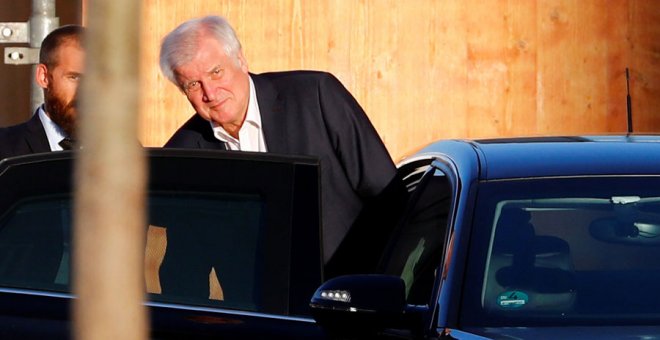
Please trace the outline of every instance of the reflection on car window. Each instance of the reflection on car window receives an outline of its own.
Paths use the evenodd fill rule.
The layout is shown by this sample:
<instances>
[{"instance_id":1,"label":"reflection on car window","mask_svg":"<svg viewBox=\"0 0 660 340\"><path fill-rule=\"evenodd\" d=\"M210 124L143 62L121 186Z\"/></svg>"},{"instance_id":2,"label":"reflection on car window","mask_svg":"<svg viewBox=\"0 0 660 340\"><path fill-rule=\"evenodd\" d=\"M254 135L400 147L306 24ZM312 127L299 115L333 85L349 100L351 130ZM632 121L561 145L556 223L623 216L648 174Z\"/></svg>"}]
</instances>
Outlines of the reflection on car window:
<instances>
[{"instance_id":1,"label":"reflection on car window","mask_svg":"<svg viewBox=\"0 0 660 340\"><path fill-rule=\"evenodd\" d=\"M656 177L638 178L632 177L604 178L548 179L529 181L506 181L487 183L481 188L477 212L478 229L490 232L478 232L485 245L483 269L481 277L479 307L492 322L506 324L512 320L519 322L539 323L548 318L559 318L578 324L611 318L612 322L640 322L659 319L660 292L657 288L660 283L660 179Z\"/></svg>"},{"instance_id":2,"label":"reflection on car window","mask_svg":"<svg viewBox=\"0 0 660 340\"><path fill-rule=\"evenodd\" d=\"M157 247L146 251L165 253L158 272L161 291L159 296L154 296L153 300L191 303L196 302L203 303L209 300L224 301L224 306L247 310L258 310L259 298L256 284L258 280L260 263L258 257L259 238L262 225L261 213L262 207L258 196L239 195L203 196L178 194L171 196L152 196L150 200L150 213L149 220L152 229L161 228L162 242L151 242ZM219 283L219 291L211 295L210 282ZM160 251L160 247L165 247L165 251ZM212 269L216 277L211 276Z\"/></svg>"},{"instance_id":3,"label":"reflection on car window","mask_svg":"<svg viewBox=\"0 0 660 340\"><path fill-rule=\"evenodd\" d=\"M401 276L406 285L407 303L421 305L429 303L435 278L443 256L447 227L448 216L451 204L451 194L449 182L443 172L439 170L430 170L420 181L415 192L412 197L410 209L406 214L399 231L394 238L394 243L389 256L384 262L384 273Z\"/></svg>"},{"instance_id":4,"label":"reflection on car window","mask_svg":"<svg viewBox=\"0 0 660 340\"><path fill-rule=\"evenodd\" d=\"M288 256L289 237L270 240L265 234L264 204L258 194L202 194L177 192L151 194L149 202L149 225L145 227L146 236L145 257L145 287L152 301L230 308L251 311L286 310L289 268L280 264L275 270L269 263L289 263L275 258ZM71 216L70 197L46 197L22 202L0 219L0 285L6 287L24 288L60 292L70 292ZM274 299L270 296L273 291L279 291L284 299ZM283 301L281 306L273 306L273 301Z\"/></svg>"},{"instance_id":5,"label":"reflection on car window","mask_svg":"<svg viewBox=\"0 0 660 340\"><path fill-rule=\"evenodd\" d=\"M69 269L70 239L69 230L71 224L70 205L68 198L52 198L27 202L19 205L0 221L0 282L3 286L65 292L69 290Z\"/></svg>"}]
</instances>

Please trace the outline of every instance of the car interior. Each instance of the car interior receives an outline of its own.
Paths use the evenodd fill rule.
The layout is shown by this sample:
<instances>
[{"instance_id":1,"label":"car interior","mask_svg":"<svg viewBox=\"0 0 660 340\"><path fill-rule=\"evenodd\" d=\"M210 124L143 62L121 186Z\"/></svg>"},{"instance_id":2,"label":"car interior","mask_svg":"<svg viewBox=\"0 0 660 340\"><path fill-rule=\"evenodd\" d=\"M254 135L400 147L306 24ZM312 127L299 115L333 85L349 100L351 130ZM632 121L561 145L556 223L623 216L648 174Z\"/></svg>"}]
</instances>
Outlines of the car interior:
<instances>
[{"instance_id":1,"label":"car interior","mask_svg":"<svg viewBox=\"0 0 660 340\"><path fill-rule=\"evenodd\" d=\"M507 318L541 316L595 321L598 317L612 316L621 322L626 318L641 320L656 315L660 296L656 287L660 282L656 261L642 260L660 256L660 217L657 198L612 197L608 198L555 198L499 202L496 212L486 264L481 302L483 309L492 315Z\"/></svg>"},{"instance_id":2,"label":"car interior","mask_svg":"<svg viewBox=\"0 0 660 340\"><path fill-rule=\"evenodd\" d=\"M534 227L530 222L531 214L520 208L508 207L503 209L498 219L489 263L484 300L484 308L505 313L529 311L563 313L571 311L576 297L576 288L573 264L568 243L556 236L537 236Z\"/></svg>"}]
</instances>

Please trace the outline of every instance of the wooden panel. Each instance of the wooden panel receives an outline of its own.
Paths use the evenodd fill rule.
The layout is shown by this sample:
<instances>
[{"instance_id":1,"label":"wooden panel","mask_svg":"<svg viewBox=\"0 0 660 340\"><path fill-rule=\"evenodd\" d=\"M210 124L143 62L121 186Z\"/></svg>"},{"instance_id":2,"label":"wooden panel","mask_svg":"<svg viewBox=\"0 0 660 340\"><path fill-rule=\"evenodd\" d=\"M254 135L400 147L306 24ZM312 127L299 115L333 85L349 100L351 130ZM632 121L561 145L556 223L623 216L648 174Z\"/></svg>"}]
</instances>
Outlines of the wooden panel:
<instances>
[{"instance_id":1,"label":"wooden panel","mask_svg":"<svg viewBox=\"0 0 660 340\"><path fill-rule=\"evenodd\" d=\"M595 133L609 131L625 131L625 61L621 56L625 42L623 36L627 27L624 20L627 13L625 3L617 2L594 1L577 3L573 1L568 0L559 2L549 2L540 7L540 40L538 49L539 61L538 75L540 87L536 97L542 104L536 109L540 124L537 129L543 133L559 133L568 134ZM608 126L608 115L612 116Z\"/></svg>"},{"instance_id":2,"label":"wooden panel","mask_svg":"<svg viewBox=\"0 0 660 340\"><path fill-rule=\"evenodd\" d=\"M477 0L472 0L466 5L472 9L466 23L468 59L468 105L466 114L468 121L467 136L481 136L494 137L510 134L516 128L518 134L530 134L535 132L537 119L535 113L537 55L536 2L505 1L481 3Z\"/></svg>"},{"instance_id":3,"label":"wooden panel","mask_svg":"<svg viewBox=\"0 0 660 340\"><path fill-rule=\"evenodd\" d=\"M631 56L631 88L633 119L633 124L635 131L656 132L660 131L660 116L659 112L660 102L660 3L653 0L637 1L631 8L629 17L631 28L629 34Z\"/></svg>"},{"instance_id":4,"label":"wooden panel","mask_svg":"<svg viewBox=\"0 0 660 340\"><path fill-rule=\"evenodd\" d=\"M658 78L659 74L660 8L654 0L583 0L500 0L496 1L372 0L280 0L258 1L234 0L209 1L145 0L141 60L143 75L142 125L140 138L146 146L160 146L193 112L185 97L162 77L158 68L159 42L165 34L186 19L209 14L225 15L237 30L252 72L299 69L325 70L334 73L355 96L368 113L395 160L407 152L434 139L461 137L472 138L523 135L607 133L626 131L625 68L630 66L633 76L632 89L636 131L659 131L660 120L654 112L660 101Z\"/></svg>"}]
</instances>

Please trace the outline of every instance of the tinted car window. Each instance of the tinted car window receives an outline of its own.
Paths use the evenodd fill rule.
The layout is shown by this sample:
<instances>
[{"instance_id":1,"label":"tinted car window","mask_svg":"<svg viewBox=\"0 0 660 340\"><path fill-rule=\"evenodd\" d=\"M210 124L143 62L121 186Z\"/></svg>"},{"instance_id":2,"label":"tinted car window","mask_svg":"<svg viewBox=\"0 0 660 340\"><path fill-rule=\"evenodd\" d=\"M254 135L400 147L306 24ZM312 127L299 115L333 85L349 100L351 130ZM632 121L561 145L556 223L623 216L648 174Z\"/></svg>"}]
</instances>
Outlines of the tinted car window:
<instances>
[{"instance_id":1,"label":"tinted car window","mask_svg":"<svg viewBox=\"0 0 660 340\"><path fill-rule=\"evenodd\" d=\"M438 268L442 262L448 224L448 220L452 199L450 184L443 171L431 168L418 183L411 187L414 192L409 203L409 208L404 217L398 232L394 234L392 245L389 255L384 262L384 273L399 276L403 279L406 285L406 299L409 304L424 305L429 303Z\"/></svg>"},{"instance_id":2,"label":"tinted car window","mask_svg":"<svg viewBox=\"0 0 660 340\"><path fill-rule=\"evenodd\" d=\"M464 317L466 323L483 326L502 325L533 325L555 322L559 319L568 324L584 324L609 322L613 324L657 323L660 318L660 289L660 228L660 177L599 177L594 178L537 179L483 183L479 192L475 218L476 241L469 266L468 287Z\"/></svg>"},{"instance_id":3,"label":"tinted car window","mask_svg":"<svg viewBox=\"0 0 660 340\"><path fill-rule=\"evenodd\" d=\"M70 279L69 275L70 235L69 237L71 220L69 198L49 197L44 199L32 200L19 204L8 214L0 220L0 272L0 285L11 287L26 288L64 292L69 291Z\"/></svg>"},{"instance_id":4,"label":"tinted car window","mask_svg":"<svg viewBox=\"0 0 660 340\"><path fill-rule=\"evenodd\" d=\"M157 193L150 197L149 227L144 229L147 233L145 275L147 289L153 301L215 306L252 311L266 311L263 300L265 284L272 290L279 290L285 296L289 266L278 266L278 272L271 271L265 266L274 262L288 263L271 258L286 254L289 245L286 239L279 241L280 251L267 254L262 249L265 245L263 203L258 195L232 194L219 195L184 193ZM70 291L71 218L70 199L66 197L46 197L22 202L0 221L0 282L3 286L65 292Z\"/></svg>"},{"instance_id":5,"label":"tinted car window","mask_svg":"<svg viewBox=\"0 0 660 340\"><path fill-rule=\"evenodd\" d=\"M264 231L262 200L256 195L228 195L160 194L151 197L149 219L152 237L147 237L148 254L163 254L162 260L157 256L149 256L146 260L159 259L152 264L160 264L159 270L152 265L151 271L159 275L148 278L157 283L147 291L154 294L151 298L156 301L181 302L189 304L217 304L227 307L253 311L263 311L261 300L262 285L266 280L276 285L283 283L275 277L266 278L264 254L260 249ZM153 228L161 229L160 233L154 234ZM289 269L285 267L282 273L285 277ZM282 242L282 248L288 247L288 242Z\"/></svg>"},{"instance_id":6,"label":"tinted car window","mask_svg":"<svg viewBox=\"0 0 660 340\"><path fill-rule=\"evenodd\" d=\"M186 305L221 308L232 314L230 309L290 316L307 316L309 298L322 280L322 266L320 240L318 161L312 158L263 154L210 152L199 150L149 149L149 222L145 226L145 287L156 313L151 320L160 320L158 314L166 309L187 310ZM72 250L71 182L72 164L71 153L62 152L19 157L0 161L0 185L3 189L0 198L0 289L18 298L43 295L42 291L70 293ZM65 298L69 294L54 294Z\"/></svg>"}]
</instances>

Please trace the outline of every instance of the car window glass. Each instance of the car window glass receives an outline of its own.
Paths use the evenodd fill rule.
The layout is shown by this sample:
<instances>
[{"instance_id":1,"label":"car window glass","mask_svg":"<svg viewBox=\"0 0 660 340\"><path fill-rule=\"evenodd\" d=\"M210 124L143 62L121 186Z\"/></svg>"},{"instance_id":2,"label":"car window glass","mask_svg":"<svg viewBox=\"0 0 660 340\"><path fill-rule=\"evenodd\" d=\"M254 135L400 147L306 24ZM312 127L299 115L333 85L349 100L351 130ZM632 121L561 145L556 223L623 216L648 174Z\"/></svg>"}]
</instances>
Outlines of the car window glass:
<instances>
[{"instance_id":1,"label":"car window glass","mask_svg":"<svg viewBox=\"0 0 660 340\"><path fill-rule=\"evenodd\" d=\"M435 278L444 253L444 248L449 214L452 201L451 188L448 179L442 171L432 168L421 180L412 196L409 209L405 215L399 230L393 239L391 250L387 258L383 262L384 273L399 276L405 281L407 302L411 304L428 304L431 295Z\"/></svg>"},{"instance_id":2,"label":"car window glass","mask_svg":"<svg viewBox=\"0 0 660 340\"><path fill-rule=\"evenodd\" d=\"M258 195L178 195L156 195L151 197L149 217L150 227L148 231L146 254L150 255L147 259L147 272L157 274L147 278L153 282L147 282L148 292L157 294L152 296L152 300L204 304L222 301L224 307L255 311L260 310L259 276L263 274L263 260L259 258L260 235L263 231L262 203Z\"/></svg>"},{"instance_id":3,"label":"car window glass","mask_svg":"<svg viewBox=\"0 0 660 340\"><path fill-rule=\"evenodd\" d=\"M264 221L264 203L258 194L177 193L152 193L149 202L149 225L145 227L146 236L145 255L145 287L152 301L229 308L251 311L287 310L289 268L286 264L289 245L288 237L269 241ZM20 203L0 220L0 285L5 287L24 288L58 292L69 292L71 287L71 198L59 196L27 200ZM272 292L278 292L281 298L274 298Z\"/></svg>"},{"instance_id":4,"label":"car window glass","mask_svg":"<svg viewBox=\"0 0 660 340\"><path fill-rule=\"evenodd\" d=\"M367 203L333 256L324 268L326 279L343 275L372 273L381 271L381 259L387 251L392 235L397 232L397 229L409 203L411 194L415 189L432 161L431 159L420 159L400 166L395 177L382 192ZM364 251L367 244L369 251Z\"/></svg>"},{"instance_id":5,"label":"car window glass","mask_svg":"<svg viewBox=\"0 0 660 340\"><path fill-rule=\"evenodd\" d=\"M535 324L560 317L565 323L587 324L592 320L622 323L656 322L660 317L657 307L660 303L660 236L660 180L656 177L628 177L545 179L518 181L499 181L482 185L475 217L478 243L473 247L471 268L485 258L481 274L471 270L470 281L482 278L478 292L467 293L466 298L470 301L477 295L480 312L468 307L469 318L480 318L481 322L488 320L492 324Z\"/></svg>"},{"instance_id":6,"label":"car window glass","mask_svg":"<svg viewBox=\"0 0 660 340\"><path fill-rule=\"evenodd\" d=\"M62 292L69 291L70 238L69 234L71 222L69 198L49 198L42 200L30 201L19 205L0 220L0 284L7 287L26 288Z\"/></svg>"}]
</instances>

